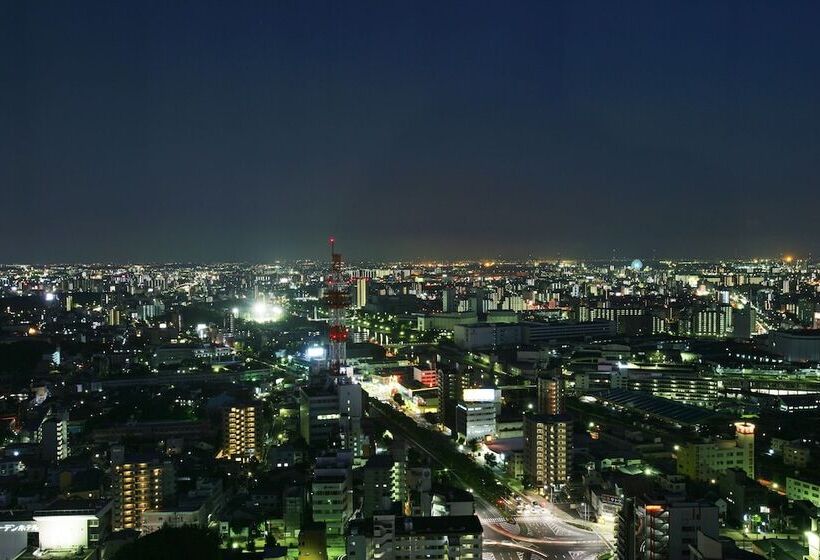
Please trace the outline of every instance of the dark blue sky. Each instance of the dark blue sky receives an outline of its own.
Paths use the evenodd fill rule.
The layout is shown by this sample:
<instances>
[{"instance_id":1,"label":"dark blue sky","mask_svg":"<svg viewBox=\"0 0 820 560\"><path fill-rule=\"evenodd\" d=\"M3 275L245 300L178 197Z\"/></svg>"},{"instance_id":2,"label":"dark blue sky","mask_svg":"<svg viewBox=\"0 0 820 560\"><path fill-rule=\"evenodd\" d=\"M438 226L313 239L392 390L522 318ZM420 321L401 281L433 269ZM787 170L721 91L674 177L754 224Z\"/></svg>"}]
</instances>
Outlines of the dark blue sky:
<instances>
[{"instance_id":1,"label":"dark blue sky","mask_svg":"<svg viewBox=\"0 0 820 560\"><path fill-rule=\"evenodd\" d=\"M226 2L33 2L21 0L0 3L0 261L151 260L260 260L323 255L331 232L350 258L540 256L625 257L777 255L785 251L820 254L820 32L819 2L564 2Z\"/></svg>"}]
</instances>

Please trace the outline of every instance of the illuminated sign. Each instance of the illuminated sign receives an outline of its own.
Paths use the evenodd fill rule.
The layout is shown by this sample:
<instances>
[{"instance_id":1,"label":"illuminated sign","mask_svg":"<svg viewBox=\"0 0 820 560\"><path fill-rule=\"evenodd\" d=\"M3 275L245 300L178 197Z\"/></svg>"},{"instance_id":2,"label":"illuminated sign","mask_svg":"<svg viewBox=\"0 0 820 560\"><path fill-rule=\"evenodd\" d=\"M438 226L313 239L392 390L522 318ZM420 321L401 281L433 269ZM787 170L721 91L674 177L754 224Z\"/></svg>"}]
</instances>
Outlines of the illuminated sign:
<instances>
[{"instance_id":1,"label":"illuminated sign","mask_svg":"<svg viewBox=\"0 0 820 560\"><path fill-rule=\"evenodd\" d=\"M496 393L495 389L465 389L463 392L463 400L466 402L494 402L496 399Z\"/></svg>"},{"instance_id":2,"label":"illuminated sign","mask_svg":"<svg viewBox=\"0 0 820 560\"><path fill-rule=\"evenodd\" d=\"M24 521L22 522L8 522L0 523L0 533L17 532L39 532L39 526L37 522L33 521Z\"/></svg>"}]
</instances>

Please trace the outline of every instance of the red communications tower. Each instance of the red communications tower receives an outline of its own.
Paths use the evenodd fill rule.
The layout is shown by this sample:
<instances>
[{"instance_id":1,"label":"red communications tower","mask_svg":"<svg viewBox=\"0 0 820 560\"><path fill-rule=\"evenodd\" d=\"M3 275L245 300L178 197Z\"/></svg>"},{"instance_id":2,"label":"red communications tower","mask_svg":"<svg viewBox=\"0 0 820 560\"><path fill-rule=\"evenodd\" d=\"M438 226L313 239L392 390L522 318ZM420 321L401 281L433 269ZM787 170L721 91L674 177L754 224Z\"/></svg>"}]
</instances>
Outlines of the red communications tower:
<instances>
[{"instance_id":1,"label":"red communications tower","mask_svg":"<svg viewBox=\"0 0 820 560\"><path fill-rule=\"evenodd\" d=\"M332 376L341 376L341 371L346 362L346 344L348 337L348 332L345 325L347 308L350 304L348 285L343 276L342 265L342 255L335 252L335 239L330 237L331 257L331 267L326 282L325 300L329 310L329 369Z\"/></svg>"}]
</instances>

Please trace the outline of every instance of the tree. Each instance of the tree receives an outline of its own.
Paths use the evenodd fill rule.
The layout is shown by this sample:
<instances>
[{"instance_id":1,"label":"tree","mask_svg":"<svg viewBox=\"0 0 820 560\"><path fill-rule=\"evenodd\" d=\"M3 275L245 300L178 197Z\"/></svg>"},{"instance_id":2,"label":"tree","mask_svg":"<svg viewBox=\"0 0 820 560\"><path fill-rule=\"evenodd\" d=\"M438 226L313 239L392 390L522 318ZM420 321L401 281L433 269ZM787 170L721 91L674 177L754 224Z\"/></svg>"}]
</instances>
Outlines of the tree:
<instances>
[{"instance_id":1,"label":"tree","mask_svg":"<svg viewBox=\"0 0 820 560\"><path fill-rule=\"evenodd\" d=\"M216 532L192 527L169 528L165 527L126 545L117 551L113 560L175 560L182 557L193 558L200 560L221 560L222 556L219 546L219 537Z\"/></svg>"}]
</instances>

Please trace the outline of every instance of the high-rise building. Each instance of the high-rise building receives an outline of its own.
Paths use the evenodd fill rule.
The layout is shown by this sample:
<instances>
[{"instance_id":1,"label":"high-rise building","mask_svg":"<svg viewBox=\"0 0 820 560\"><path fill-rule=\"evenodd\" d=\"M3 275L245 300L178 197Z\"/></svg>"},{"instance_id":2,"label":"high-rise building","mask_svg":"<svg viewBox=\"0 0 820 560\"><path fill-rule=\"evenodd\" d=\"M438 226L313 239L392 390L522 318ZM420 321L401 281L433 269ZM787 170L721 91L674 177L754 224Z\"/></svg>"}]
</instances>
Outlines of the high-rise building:
<instances>
[{"instance_id":1,"label":"high-rise building","mask_svg":"<svg viewBox=\"0 0 820 560\"><path fill-rule=\"evenodd\" d=\"M484 288L478 287L474 291L470 309L478 316L480 320L484 320L486 317L486 310L487 310L485 301L486 297L486 292Z\"/></svg>"},{"instance_id":2,"label":"high-rise building","mask_svg":"<svg viewBox=\"0 0 820 560\"><path fill-rule=\"evenodd\" d=\"M113 326L119 326L121 322L121 314L118 308L115 307L108 310L108 325Z\"/></svg>"},{"instance_id":3,"label":"high-rise building","mask_svg":"<svg viewBox=\"0 0 820 560\"><path fill-rule=\"evenodd\" d=\"M699 310L693 314L691 325L691 334L695 336L714 337L724 337L732 334L733 329L732 320L732 308L726 304Z\"/></svg>"},{"instance_id":4,"label":"high-rise building","mask_svg":"<svg viewBox=\"0 0 820 560\"><path fill-rule=\"evenodd\" d=\"M68 412L50 410L43 418L37 430L36 436L37 440L40 444L41 454L44 459L48 461L54 462L62 460L68 457L69 452L68 433Z\"/></svg>"},{"instance_id":5,"label":"high-rise building","mask_svg":"<svg viewBox=\"0 0 820 560\"><path fill-rule=\"evenodd\" d=\"M618 516L616 531L616 560L690 560L690 545L696 547L698 532L714 539L719 536L718 507L712 503L690 502L679 502L663 500L644 498L626 498Z\"/></svg>"},{"instance_id":6,"label":"high-rise building","mask_svg":"<svg viewBox=\"0 0 820 560\"><path fill-rule=\"evenodd\" d=\"M400 501L405 491L405 467L402 462L394 460L393 455L383 453L371 457L362 469L363 475L363 494L361 511L364 517L368 517L380 512L390 512L394 502Z\"/></svg>"},{"instance_id":7,"label":"high-rise building","mask_svg":"<svg viewBox=\"0 0 820 560\"><path fill-rule=\"evenodd\" d=\"M363 394L361 385L353 382L347 377L339 377L334 387L338 402L339 426L342 447L353 452L355 458L361 458L364 453L364 444L361 424L363 405Z\"/></svg>"},{"instance_id":8,"label":"high-rise building","mask_svg":"<svg viewBox=\"0 0 820 560\"><path fill-rule=\"evenodd\" d=\"M361 277L356 280L356 307L361 309L367 305L368 295L368 285L367 278Z\"/></svg>"},{"instance_id":9,"label":"high-rise building","mask_svg":"<svg viewBox=\"0 0 820 560\"><path fill-rule=\"evenodd\" d=\"M112 487L114 496L114 520L113 525L115 529L142 529L144 511L160 509L175 492L175 480L173 464L169 461L163 461L156 457L128 457L122 462L114 465L114 479Z\"/></svg>"},{"instance_id":10,"label":"high-rise building","mask_svg":"<svg viewBox=\"0 0 820 560\"><path fill-rule=\"evenodd\" d=\"M223 410L223 455L233 460L245 462L261 456L261 449L259 445L259 423L261 419L259 404L252 402L232 404Z\"/></svg>"},{"instance_id":11,"label":"high-rise building","mask_svg":"<svg viewBox=\"0 0 820 560\"><path fill-rule=\"evenodd\" d=\"M451 313L457 311L458 306L456 298L456 292L454 287L447 287L442 290L442 311L445 313Z\"/></svg>"},{"instance_id":12,"label":"high-rise building","mask_svg":"<svg viewBox=\"0 0 820 560\"><path fill-rule=\"evenodd\" d=\"M338 397L336 393L329 388L321 387L302 387L299 392L300 414L300 434L310 446L318 447L329 442L332 436L338 433L340 415Z\"/></svg>"},{"instance_id":13,"label":"high-rise building","mask_svg":"<svg viewBox=\"0 0 820 560\"><path fill-rule=\"evenodd\" d=\"M729 469L737 468L743 470L750 478L755 479L754 444L754 438L755 428L754 424L743 422L735 423L736 432L734 439L713 439L703 442L689 443L680 447L677 452L677 472L692 479L702 481L709 481L716 480Z\"/></svg>"},{"instance_id":14,"label":"high-rise building","mask_svg":"<svg viewBox=\"0 0 820 560\"><path fill-rule=\"evenodd\" d=\"M345 545L344 528L353 513L352 488L352 454L347 452L338 452L330 455L317 457L314 468L313 478L311 486L311 502L314 522L324 523L326 531L327 553L329 558L336 558L344 554Z\"/></svg>"},{"instance_id":15,"label":"high-rise building","mask_svg":"<svg viewBox=\"0 0 820 560\"><path fill-rule=\"evenodd\" d=\"M529 486L537 489L547 495L552 491L568 482L571 474L572 419L566 415L555 415L526 413L524 417L524 469L525 477Z\"/></svg>"},{"instance_id":16,"label":"high-rise building","mask_svg":"<svg viewBox=\"0 0 820 560\"><path fill-rule=\"evenodd\" d=\"M309 445L316 447L329 444L336 440L340 447L353 451L356 458L363 455L363 437L361 427L363 396L361 386L341 376L338 382L320 387L302 387L299 393L300 415L300 431L302 436Z\"/></svg>"},{"instance_id":17,"label":"high-rise building","mask_svg":"<svg viewBox=\"0 0 820 560\"><path fill-rule=\"evenodd\" d=\"M464 386L463 376L462 372L458 366L446 365L437 370L437 383L439 398L439 414L441 423L452 430L455 428L455 406L460 399Z\"/></svg>"},{"instance_id":18,"label":"high-rise building","mask_svg":"<svg viewBox=\"0 0 820 560\"><path fill-rule=\"evenodd\" d=\"M565 413L564 390L564 382L560 373L553 375L549 375L545 374L538 377L537 382L537 395L538 403L537 412L540 414L559 415Z\"/></svg>"}]
</instances>

